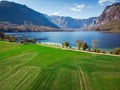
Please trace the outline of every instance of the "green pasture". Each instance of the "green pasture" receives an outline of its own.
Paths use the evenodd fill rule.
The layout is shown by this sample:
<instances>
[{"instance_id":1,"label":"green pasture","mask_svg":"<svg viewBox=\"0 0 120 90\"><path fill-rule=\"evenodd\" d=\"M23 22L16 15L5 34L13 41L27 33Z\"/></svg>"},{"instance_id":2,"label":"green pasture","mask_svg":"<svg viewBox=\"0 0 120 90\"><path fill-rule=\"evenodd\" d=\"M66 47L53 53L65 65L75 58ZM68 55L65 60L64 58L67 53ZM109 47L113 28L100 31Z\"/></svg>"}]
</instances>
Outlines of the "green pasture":
<instances>
[{"instance_id":1,"label":"green pasture","mask_svg":"<svg viewBox=\"0 0 120 90\"><path fill-rule=\"evenodd\" d=\"M0 42L0 90L120 90L120 57L116 56L102 55L93 54L89 53L72 51L68 50L64 50L53 48L48 47L40 45L30 44L26 45L16 44L12 43Z\"/></svg>"}]
</instances>

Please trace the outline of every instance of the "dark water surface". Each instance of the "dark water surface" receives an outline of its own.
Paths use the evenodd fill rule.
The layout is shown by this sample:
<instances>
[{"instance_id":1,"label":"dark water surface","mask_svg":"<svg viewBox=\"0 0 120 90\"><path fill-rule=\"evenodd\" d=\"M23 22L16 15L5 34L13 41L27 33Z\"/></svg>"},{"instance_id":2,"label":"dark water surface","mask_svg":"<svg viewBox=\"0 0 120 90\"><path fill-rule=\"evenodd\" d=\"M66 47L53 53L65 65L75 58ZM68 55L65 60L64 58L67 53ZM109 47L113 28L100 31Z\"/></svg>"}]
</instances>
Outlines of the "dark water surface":
<instances>
[{"instance_id":1,"label":"dark water surface","mask_svg":"<svg viewBox=\"0 0 120 90\"><path fill-rule=\"evenodd\" d=\"M7 33L5 34L14 35L18 37L22 37L22 35L25 35L26 38L36 39L37 41L42 42L60 43L64 43L62 42L67 41L69 42L71 46L75 47L76 45L76 40L80 39L84 41L91 47L92 45L91 41L93 40L97 40L98 42L98 48L107 49L112 49L116 47L120 47L120 33L114 33L98 32L91 32L86 31L82 32L23 32L11 33Z\"/></svg>"}]
</instances>

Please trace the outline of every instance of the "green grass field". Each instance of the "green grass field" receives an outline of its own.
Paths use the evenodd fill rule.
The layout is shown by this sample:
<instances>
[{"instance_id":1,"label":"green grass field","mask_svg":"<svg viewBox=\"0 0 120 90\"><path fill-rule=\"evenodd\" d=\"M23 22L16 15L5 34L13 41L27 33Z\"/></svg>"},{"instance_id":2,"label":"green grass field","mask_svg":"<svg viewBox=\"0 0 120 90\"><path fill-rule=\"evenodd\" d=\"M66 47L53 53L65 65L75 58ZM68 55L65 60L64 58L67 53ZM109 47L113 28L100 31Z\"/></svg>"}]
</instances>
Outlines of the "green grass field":
<instances>
[{"instance_id":1,"label":"green grass field","mask_svg":"<svg viewBox=\"0 0 120 90\"><path fill-rule=\"evenodd\" d=\"M24 45L1 42L0 43L0 90L120 90L120 57L114 56L100 55L88 53L66 50L56 49L48 47L37 45Z\"/></svg>"}]
</instances>

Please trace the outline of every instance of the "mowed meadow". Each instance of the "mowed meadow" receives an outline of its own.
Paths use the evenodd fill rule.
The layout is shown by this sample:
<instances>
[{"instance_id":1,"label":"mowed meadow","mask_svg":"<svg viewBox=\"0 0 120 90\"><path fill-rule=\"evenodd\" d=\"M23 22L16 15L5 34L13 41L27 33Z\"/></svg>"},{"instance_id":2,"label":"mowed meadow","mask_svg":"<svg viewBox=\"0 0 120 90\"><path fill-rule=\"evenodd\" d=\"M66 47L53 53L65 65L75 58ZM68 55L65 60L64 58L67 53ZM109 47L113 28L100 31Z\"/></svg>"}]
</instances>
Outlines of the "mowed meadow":
<instances>
[{"instance_id":1,"label":"mowed meadow","mask_svg":"<svg viewBox=\"0 0 120 90\"><path fill-rule=\"evenodd\" d=\"M0 90L120 90L120 57L118 56L99 55L95 54L66 50L57 49L39 45L31 44L24 45L20 44L1 42L0 43Z\"/></svg>"}]
</instances>

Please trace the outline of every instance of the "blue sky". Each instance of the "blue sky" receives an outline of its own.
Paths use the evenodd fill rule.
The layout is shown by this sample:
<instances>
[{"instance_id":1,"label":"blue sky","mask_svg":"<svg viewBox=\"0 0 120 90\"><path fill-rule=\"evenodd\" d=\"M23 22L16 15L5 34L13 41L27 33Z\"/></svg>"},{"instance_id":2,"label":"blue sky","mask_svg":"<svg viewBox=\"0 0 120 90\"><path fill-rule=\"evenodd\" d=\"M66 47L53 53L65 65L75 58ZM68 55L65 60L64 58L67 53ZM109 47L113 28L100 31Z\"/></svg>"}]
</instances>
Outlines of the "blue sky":
<instances>
[{"instance_id":1,"label":"blue sky","mask_svg":"<svg viewBox=\"0 0 120 90\"><path fill-rule=\"evenodd\" d=\"M68 16L75 18L87 18L97 16L99 16L102 12L106 6L117 2L120 2L120 0L5 0L8 1L12 1L17 3L24 4L33 9L39 12L50 15Z\"/></svg>"}]
</instances>

